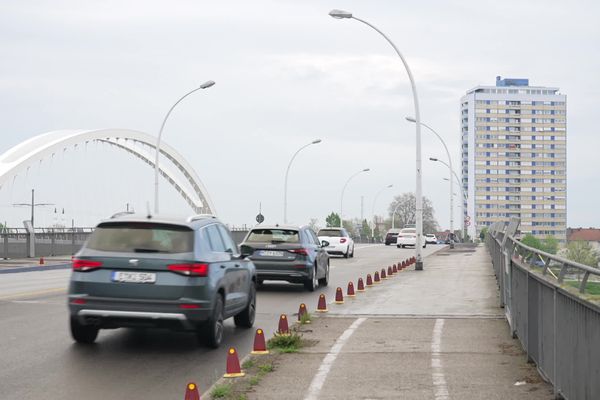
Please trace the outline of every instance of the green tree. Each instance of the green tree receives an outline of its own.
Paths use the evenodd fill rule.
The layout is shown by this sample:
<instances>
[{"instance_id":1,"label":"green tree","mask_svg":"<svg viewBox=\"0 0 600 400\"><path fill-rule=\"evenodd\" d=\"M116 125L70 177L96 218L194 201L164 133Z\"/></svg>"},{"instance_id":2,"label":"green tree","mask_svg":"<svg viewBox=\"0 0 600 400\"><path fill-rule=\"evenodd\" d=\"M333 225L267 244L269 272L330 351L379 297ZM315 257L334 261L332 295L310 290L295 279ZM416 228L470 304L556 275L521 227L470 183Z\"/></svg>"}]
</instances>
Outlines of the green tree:
<instances>
[{"instance_id":1,"label":"green tree","mask_svg":"<svg viewBox=\"0 0 600 400\"><path fill-rule=\"evenodd\" d=\"M360 234L362 238L366 238L370 237L371 231L370 227L366 219L365 218L362 222L361 228L361 232Z\"/></svg>"},{"instance_id":2,"label":"green tree","mask_svg":"<svg viewBox=\"0 0 600 400\"><path fill-rule=\"evenodd\" d=\"M326 219L326 226L329 227L339 227L340 225L340 218L338 214L334 212L333 212L327 216Z\"/></svg>"},{"instance_id":3,"label":"green tree","mask_svg":"<svg viewBox=\"0 0 600 400\"><path fill-rule=\"evenodd\" d=\"M488 232L488 227L484 226L481 230L479 236L482 241L485 240L486 236Z\"/></svg>"},{"instance_id":4,"label":"green tree","mask_svg":"<svg viewBox=\"0 0 600 400\"><path fill-rule=\"evenodd\" d=\"M356 235L356 230L353 221L349 220L344 220L343 222L343 226L351 237L355 237Z\"/></svg>"},{"instance_id":5,"label":"green tree","mask_svg":"<svg viewBox=\"0 0 600 400\"><path fill-rule=\"evenodd\" d=\"M598 267L598 256L597 252L593 249L589 242L583 241L572 241L567 245L566 254L566 258L573 261L586 265L593 267Z\"/></svg>"},{"instance_id":6,"label":"green tree","mask_svg":"<svg viewBox=\"0 0 600 400\"><path fill-rule=\"evenodd\" d=\"M397 210L396 215L397 227L403 227L407 224L416 224L416 198L414 193L403 193L403 194L396 196L388 208L390 217L392 217L395 209ZM437 232L439 227L434 215L434 210L431 201L425 197L423 197L423 233L430 233Z\"/></svg>"},{"instance_id":7,"label":"green tree","mask_svg":"<svg viewBox=\"0 0 600 400\"><path fill-rule=\"evenodd\" d=\"M552 236L547 236L546 238L542 240L542 250L547 253L554 254L558 253L559 244L559 240Z\"/></svg>"},{"instance_id":8,"label":"green tree","mask_svg":"<svg viewBox=\"0 0 600 400\"><path fill-rule=\"evenodd\" d=\"M542 243L539 239L528 233L521 239L521 243L527 246L532 247L536 249L544 251Z\"/></svg>"}]
</instances>

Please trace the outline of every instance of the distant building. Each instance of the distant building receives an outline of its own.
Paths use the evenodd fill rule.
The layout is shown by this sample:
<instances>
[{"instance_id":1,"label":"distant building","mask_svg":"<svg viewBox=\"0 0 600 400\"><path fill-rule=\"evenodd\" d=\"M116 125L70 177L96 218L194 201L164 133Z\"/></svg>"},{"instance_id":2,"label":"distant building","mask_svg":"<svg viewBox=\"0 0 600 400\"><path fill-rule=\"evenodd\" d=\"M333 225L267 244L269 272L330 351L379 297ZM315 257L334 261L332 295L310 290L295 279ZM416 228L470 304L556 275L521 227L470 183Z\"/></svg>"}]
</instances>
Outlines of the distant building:
<instances>
[{"instance_id":1,"label":"distant building","mask_svg":"<svg viewBox=\"0 0 600 400\"><path fill-rule=\"evenodd\" d=\"M566 97L555 87L529 86L529 79L504 79L497 77L495 86L478 86L468 91L461 101L462 157L462 184L467 194L466 211L469 222L468 233L471 237L477 237L482 228L498 221L508 221L513 216L521 219L520 231L524 234L530 233L539 238L551 235L562 241L566 239Z\"/></svg>"},{"instance_id":2,"label":"distant building","mask_svg":"<svg viewBox=\"0 0 600 400\"><path fill-rule=\"evenodd\" d=\"M567 242L578 241L584 241L590 243L595 250L600 251L600 229L592 228L567 228Z\"/></svg>"}]
</instances>

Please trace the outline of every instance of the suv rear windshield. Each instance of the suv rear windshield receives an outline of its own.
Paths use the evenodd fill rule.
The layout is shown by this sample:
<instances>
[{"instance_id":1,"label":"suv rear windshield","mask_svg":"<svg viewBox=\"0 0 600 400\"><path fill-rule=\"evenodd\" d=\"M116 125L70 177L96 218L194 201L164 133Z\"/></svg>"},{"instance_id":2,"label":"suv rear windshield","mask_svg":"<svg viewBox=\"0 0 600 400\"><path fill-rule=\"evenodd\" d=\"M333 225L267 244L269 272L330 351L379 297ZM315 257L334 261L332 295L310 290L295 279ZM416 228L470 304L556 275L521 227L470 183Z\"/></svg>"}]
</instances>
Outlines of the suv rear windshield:
<instances>
[{"instance_id":1,"label":"suv rear windshield","mask_svg":"<svg viewBox=\"0 0 600 400\"><path fill-rule=\"evenodd\" d=\"M333 229L323 229L318 232L318 236L331 237L342 237L345 235L343 235L341 230Z\"/></svg>"},{"instance_id":2,"label":"suv rear windshield","mask_svg":"<svg viewBox=\"0 0 600 400\"><path fill-rule=\"evenodd\" d=\"M246 240L246 242L259 242L282 243L299 243L299 233L297 230L283 229L270 229L267 228L263 229L255 229L251 231Z\"/></svg>"},{"instance_id":3,"label":"suv rear windshield","mask_svg":"<svg viewBox=\"0 0 600 400\"><path fill-rule=\"evenodd\" d=\"M117 252L160 253L180 253L193 252L194 232L190 228L183 226L166 224L135 222L113 222L100 224L94 231L87 243L86 247L95 250Z\"/></svg>"}]
</instances>

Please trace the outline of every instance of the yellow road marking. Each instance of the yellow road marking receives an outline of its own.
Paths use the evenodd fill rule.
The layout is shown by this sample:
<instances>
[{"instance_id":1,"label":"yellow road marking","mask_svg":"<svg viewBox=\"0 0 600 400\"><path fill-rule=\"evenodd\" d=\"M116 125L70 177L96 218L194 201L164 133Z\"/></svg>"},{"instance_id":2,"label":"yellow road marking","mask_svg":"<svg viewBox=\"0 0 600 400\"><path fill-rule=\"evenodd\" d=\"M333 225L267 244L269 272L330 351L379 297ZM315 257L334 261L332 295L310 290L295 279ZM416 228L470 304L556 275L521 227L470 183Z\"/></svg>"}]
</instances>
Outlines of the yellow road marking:
<instances>
[{"instance_id":1,"label":"yellow road marking","mask_svg":"<svg viewBox=\"0 0 600 400\"><path fill-rule=\"evenodd\" d=\"M24 297L28 297L47 294L63 292L66 292L67 288L63 287L64 288L55 288L36 291L35 291L16 293L10 295L4 296L0 296L0 300L6 300L16 298Z\"/></svg>"}]
</instances>

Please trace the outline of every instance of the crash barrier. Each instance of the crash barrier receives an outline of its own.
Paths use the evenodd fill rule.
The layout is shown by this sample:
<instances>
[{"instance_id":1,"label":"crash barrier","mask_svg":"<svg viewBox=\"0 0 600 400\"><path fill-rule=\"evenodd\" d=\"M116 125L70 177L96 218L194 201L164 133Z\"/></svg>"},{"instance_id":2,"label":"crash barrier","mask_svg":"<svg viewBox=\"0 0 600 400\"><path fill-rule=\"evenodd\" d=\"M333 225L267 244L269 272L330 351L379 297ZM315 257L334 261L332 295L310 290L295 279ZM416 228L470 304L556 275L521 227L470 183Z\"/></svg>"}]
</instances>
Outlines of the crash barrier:
<instances>
[{"instance_id":1,"label":"crash barrier","mask_svg":"<svg viewBox=\"0 0 600 400\"><path fill-rule=\"evenodd\" d=\"M589 290L600 286L600 269L587 266L524 245L515 237L520 221L514 218L508 223L495 223L490 227L485 241L491 257L500 292L500 301L514 337L518 338L530 361L535 363L542 377L553 385L554 394L557 398L574 399L600 399L600 312L599 299L589 295Z\"/></svg>"},{"instance_id":2,"label":"crash barrier","mask_svg":"<svg viewBox=\"0 0 600 400\"><path fill-rule=\"evenodd\" d=\"M0 257L6 259L13 258L40 257L70 255L75 254L85 242L93 231L93 228L35 228L34 239L34 253L30 255L30 241L31 236L25 228L5 228L0 231Z\"/></svg>"}]
</instances>

